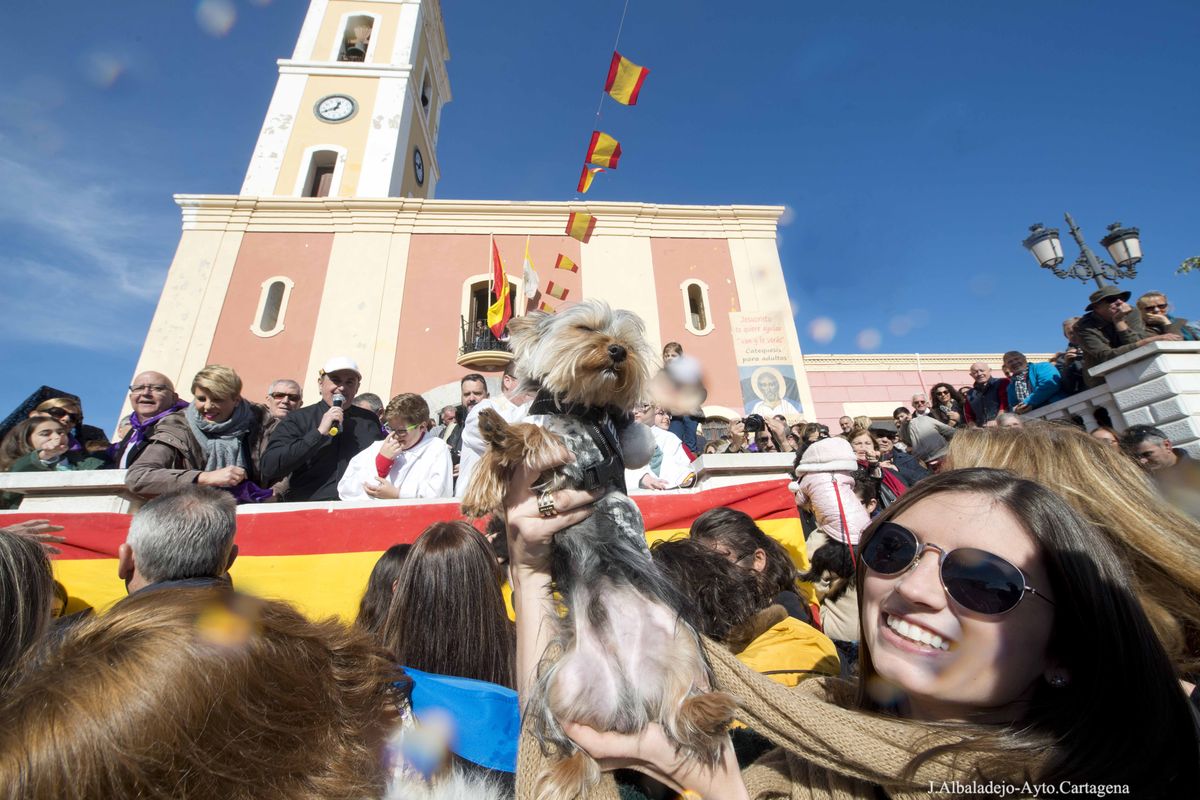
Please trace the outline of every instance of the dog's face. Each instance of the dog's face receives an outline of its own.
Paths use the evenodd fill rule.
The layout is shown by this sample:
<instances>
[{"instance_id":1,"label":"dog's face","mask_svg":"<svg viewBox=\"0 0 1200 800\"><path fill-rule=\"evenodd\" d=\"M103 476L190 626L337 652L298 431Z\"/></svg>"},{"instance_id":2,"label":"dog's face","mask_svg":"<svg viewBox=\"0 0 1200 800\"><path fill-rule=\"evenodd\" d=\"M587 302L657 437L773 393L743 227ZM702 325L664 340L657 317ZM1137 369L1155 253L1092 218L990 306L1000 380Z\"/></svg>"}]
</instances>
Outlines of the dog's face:
<instances>
[{"instance_id":1,"label":"dog's face","mask_svg":"<svg viewBox=\"0 0 1200 800\"><path fill-rule=\"evenodd\" d=\"M533 312L510 323L510 345L518 364L519 375L524 382L536 384L569 402L600 407L614 405L627 411L643 398L653 355L645 341L643 321L631 312L612 309L602 301L588 300L563 309L555 313Z\"/></svg>"}]
</instances>

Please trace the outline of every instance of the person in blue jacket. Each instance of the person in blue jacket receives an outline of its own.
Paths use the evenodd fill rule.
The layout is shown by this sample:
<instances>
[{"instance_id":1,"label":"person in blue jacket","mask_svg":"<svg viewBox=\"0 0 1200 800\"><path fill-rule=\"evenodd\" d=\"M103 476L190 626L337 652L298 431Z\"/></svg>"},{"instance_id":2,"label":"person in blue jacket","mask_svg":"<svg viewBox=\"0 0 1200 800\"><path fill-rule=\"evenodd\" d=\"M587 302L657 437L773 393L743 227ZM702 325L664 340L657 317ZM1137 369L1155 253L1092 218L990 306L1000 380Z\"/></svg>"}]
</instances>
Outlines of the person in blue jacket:
<instances>
[{"instance_id":1,"label":"person in blue jacket","mask_svg":"<svg viewBox=\"0 0 1200 800\"><path fill-rule=\"evenodd\" d=\"M1008 351L1003 358L1004 366L1011 376L1007 390L1009 406L1013 412L1020 414L1063 399L1066 395L1061 385L1061 373L1052 363L1029 363L1025 355L1018 351Z\"/></svg>"}]
</instances>

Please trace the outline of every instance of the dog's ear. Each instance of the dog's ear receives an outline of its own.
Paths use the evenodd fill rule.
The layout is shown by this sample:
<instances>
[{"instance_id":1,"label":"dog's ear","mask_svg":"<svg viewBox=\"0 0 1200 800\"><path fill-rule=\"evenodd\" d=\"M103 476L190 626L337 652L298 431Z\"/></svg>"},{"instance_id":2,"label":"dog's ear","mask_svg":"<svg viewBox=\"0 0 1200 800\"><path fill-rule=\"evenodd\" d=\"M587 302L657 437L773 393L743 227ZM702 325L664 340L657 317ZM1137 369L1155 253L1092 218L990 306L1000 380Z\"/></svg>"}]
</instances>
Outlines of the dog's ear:
<instances>
[{"instance_id":1,"label":"dog's ear","mask_svg":"<svg viewBox=\"0 0 1200 800\"><path fill-rule=\"evenodd\" d=\"M489 448L475 465L460 505L461 512L470 519L478 519L494 512L503 511L504 499L511 470L500 463L493 450Z\"/></svg>"},{"instance_id":2,"label":"dog's ear","mask_svg":"<svg viewBox=\"0 0 1200 800\"><path fill-rule=\"evenodd\" d=\"M538 426L524 424L512 427L522 429L523 438L524 462L527 468L538 474L575 460L573 455L559 436Z\"/></svg>"},{"instance_id":3,"label":"dog's ear","mask_svg":"<svg viewBox=\"0 0 1200 800\"><path fill-rule=\"evenodd\" d=\"M550 316L548 312L538 311L531 311L510 321L508 325L509 347L518 363L518 368L528 349L534 346L539 337L538 332L543 321Z\"/></svg>"}]
</instances>

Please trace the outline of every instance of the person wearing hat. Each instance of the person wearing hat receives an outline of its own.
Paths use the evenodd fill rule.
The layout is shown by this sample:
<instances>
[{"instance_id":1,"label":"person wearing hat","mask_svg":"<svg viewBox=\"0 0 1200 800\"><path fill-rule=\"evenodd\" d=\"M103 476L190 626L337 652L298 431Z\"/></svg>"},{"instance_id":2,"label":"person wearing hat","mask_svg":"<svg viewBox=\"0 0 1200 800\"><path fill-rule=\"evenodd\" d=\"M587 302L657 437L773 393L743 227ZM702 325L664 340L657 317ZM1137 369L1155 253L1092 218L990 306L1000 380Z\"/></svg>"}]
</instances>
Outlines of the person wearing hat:
<instances>
[{"instance_id":1,"label":"person wearing hat","mask_svg":"<svg viewBox=\"0 0 1200 800\"><path fill-rule=\"evenodd\" d=\"M1132 293L1113 285L1107 285L1098 289L1090 295L1086 314L1076 323L1075 333L1083 354L1084 383L1090 388L1103 383L1103 378L1091 376L1090 369L1095 366L1153 341L1179 341L1182 337L1175 333L1148 335L1138 312L1127 303Z\"/></svg>"},{"instance_id":2,"label":"person wearing hat","mask_svg":"<svg viewBox=\"0 0 1200 800\"><path fill-rule=\"evenodd\" d=\"M318 387L321 398L318 402L291 412L271 432L269 444L262 458L262 470L272 484L290 476L290 483L281 501L291 502L339 500L337 485L353 457L384 436L377 416L352 404L361 382L361 373L356 363L348 357L335 357L327 361L319 373ZM335 398L341 396L341 402L335 405Z\"/></svg>"},{"instance_id":3,"label":"person wearing hat","mask_svg":"<svg viewBox=\"0 0 1200 800\"><path fill-rule=\"evenodd\" d=\"M895 425L884 421L875 421L868 430L874 436L880 455L881 464L891 463L896 469L902 480L910 487L923 478L928 477L931 473L922 466L918 459L901 449L895 446L899 437Z\"/></svg>"}]
</instances>

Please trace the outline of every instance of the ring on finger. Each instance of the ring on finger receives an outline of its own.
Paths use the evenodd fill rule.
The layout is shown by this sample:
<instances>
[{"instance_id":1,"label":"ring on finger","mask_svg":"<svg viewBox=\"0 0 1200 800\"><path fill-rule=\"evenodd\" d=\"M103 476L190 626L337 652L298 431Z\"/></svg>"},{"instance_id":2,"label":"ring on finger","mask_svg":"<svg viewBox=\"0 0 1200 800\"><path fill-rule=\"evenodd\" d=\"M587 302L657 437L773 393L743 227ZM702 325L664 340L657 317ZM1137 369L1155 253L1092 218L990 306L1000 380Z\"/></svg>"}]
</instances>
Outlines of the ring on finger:
<instances>
[{"instance_id":1,"label":"ring on finger","mask_svg":"<svg viewBox=\"0 0 1200 800\"><path fill-rule=\"evenodd\" d=\"M542 491L538 497L538 506L539 514L544 518L550 518L554 517L558 514L553 497L549 491Z\"/></svg>"}]
</instances>

